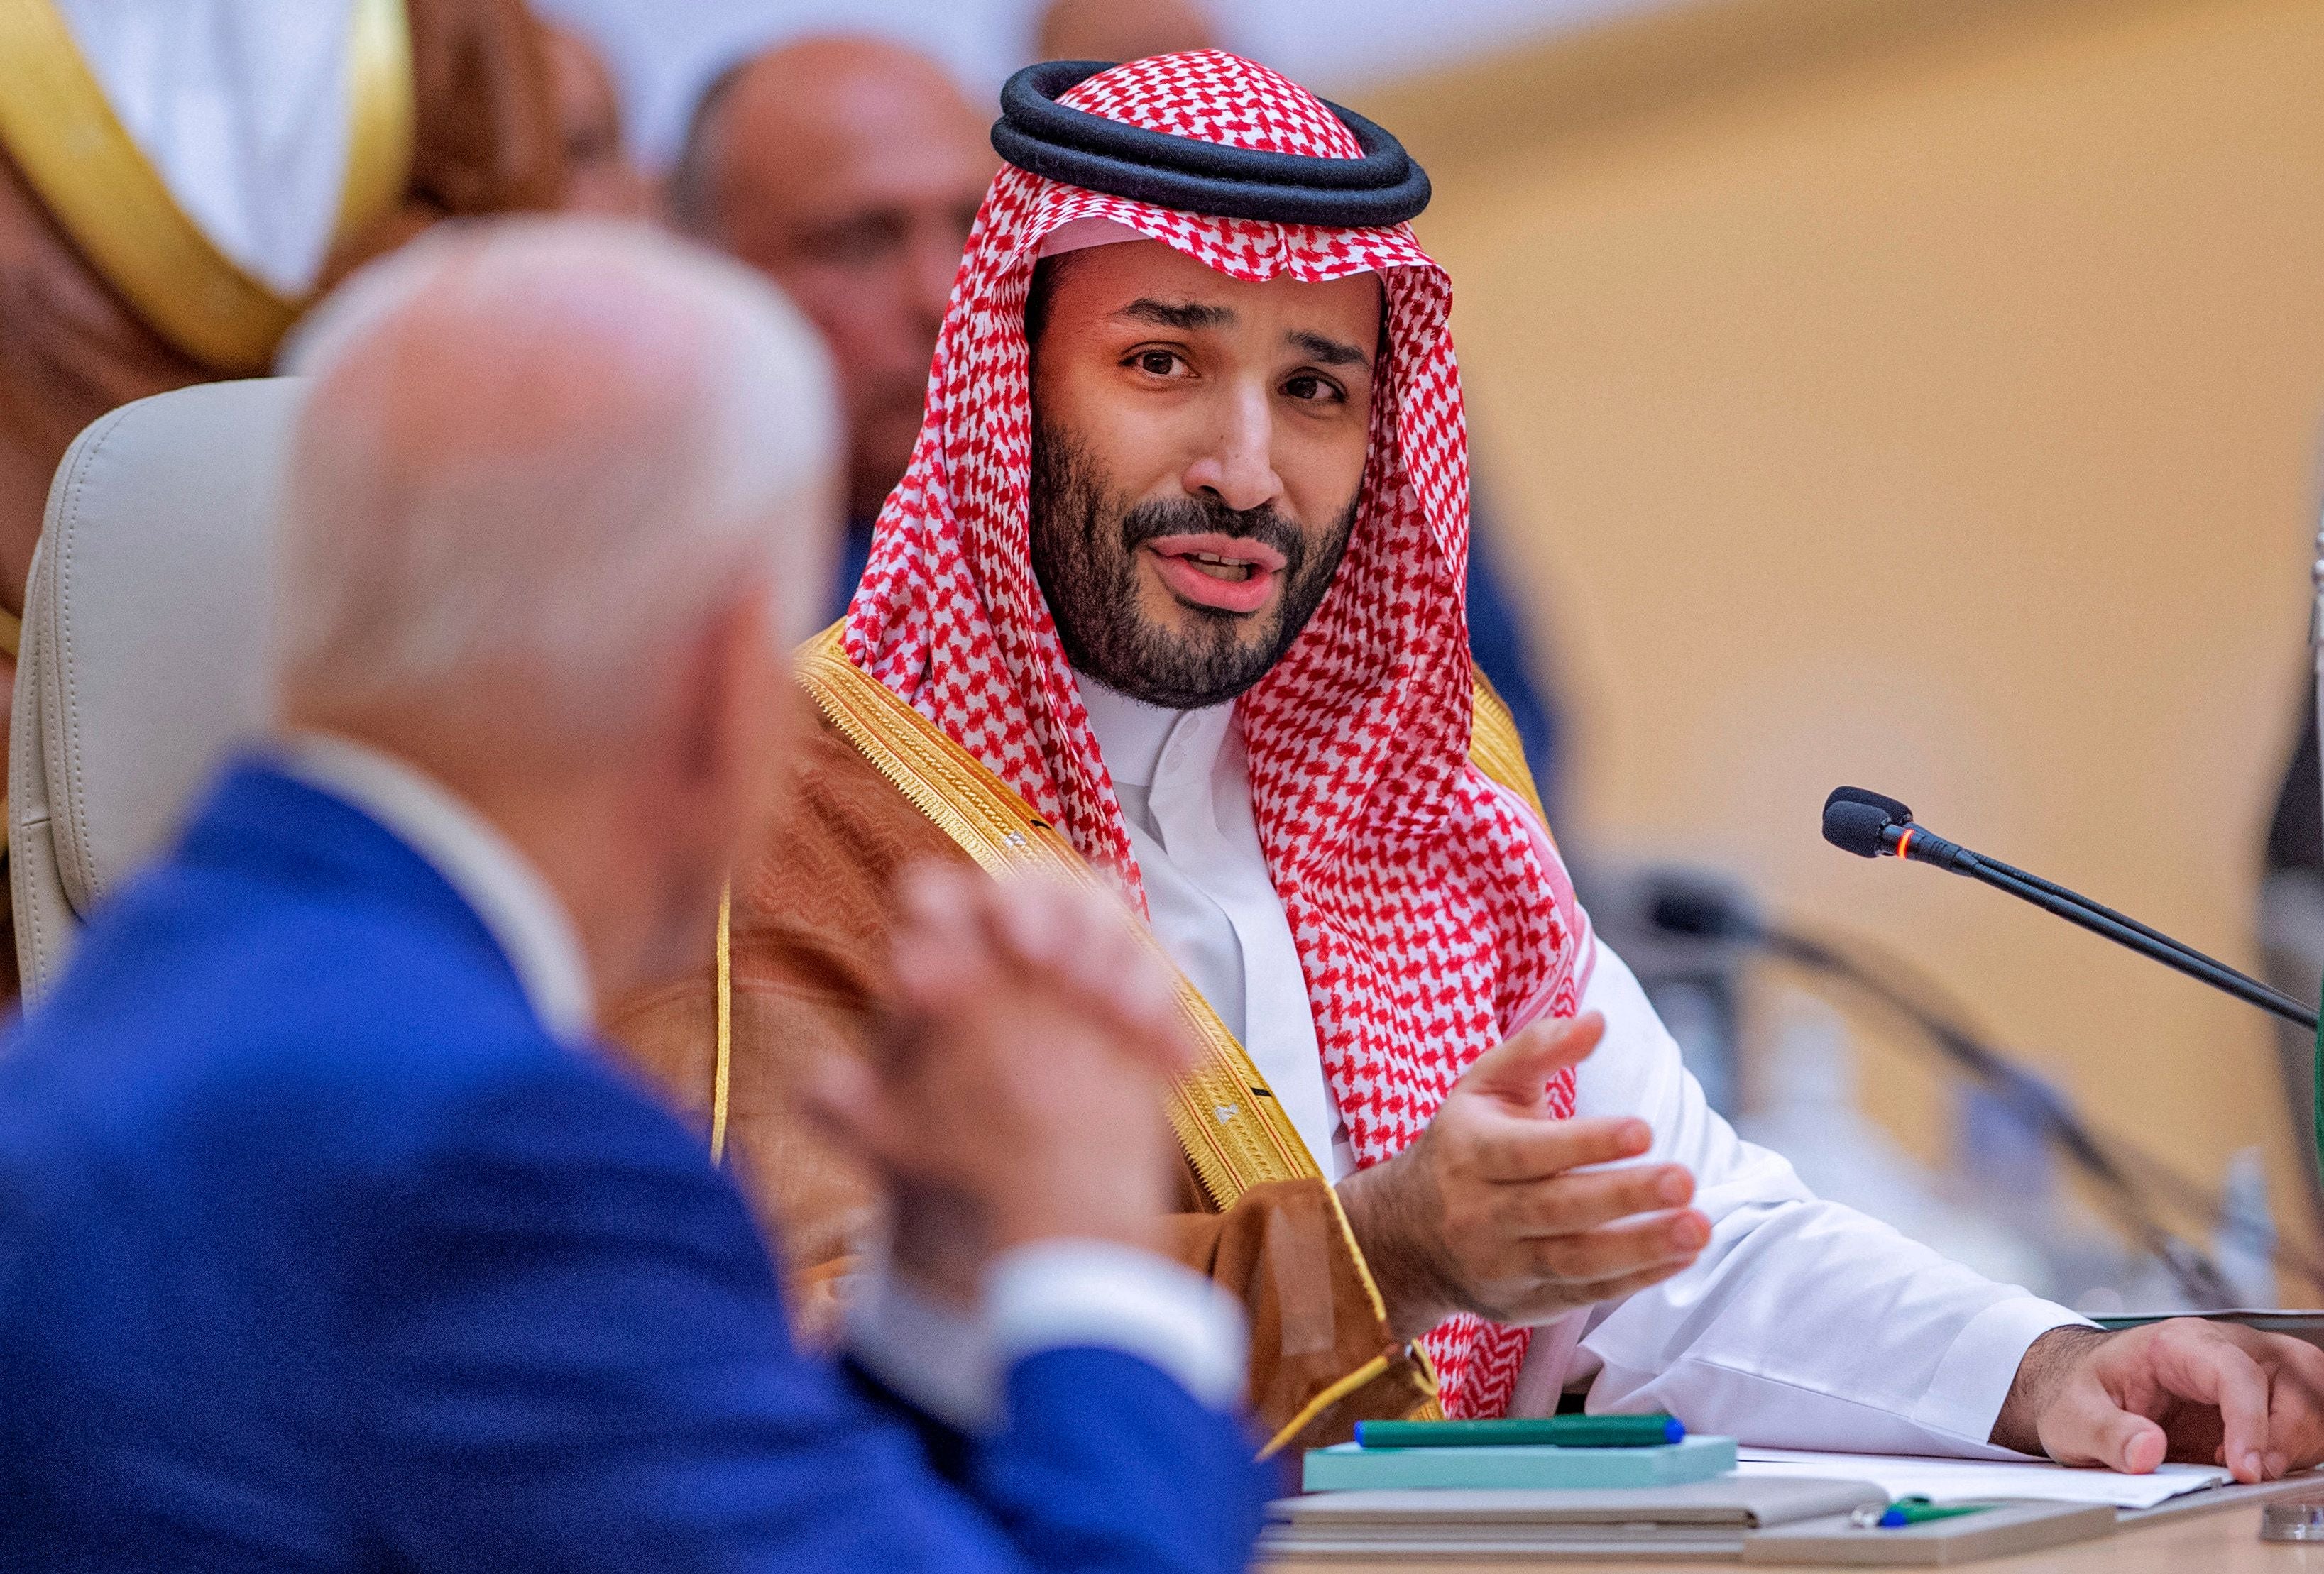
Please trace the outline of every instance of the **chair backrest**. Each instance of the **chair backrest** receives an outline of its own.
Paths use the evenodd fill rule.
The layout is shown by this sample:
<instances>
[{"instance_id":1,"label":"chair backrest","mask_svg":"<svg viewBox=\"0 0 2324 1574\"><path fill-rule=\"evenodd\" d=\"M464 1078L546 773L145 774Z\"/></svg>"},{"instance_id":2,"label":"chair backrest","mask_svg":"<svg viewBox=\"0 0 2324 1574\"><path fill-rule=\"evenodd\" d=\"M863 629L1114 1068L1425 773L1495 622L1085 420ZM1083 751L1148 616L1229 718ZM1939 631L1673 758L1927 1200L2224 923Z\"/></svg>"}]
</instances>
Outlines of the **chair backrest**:
<instances>
[{"instance_id":1,"label":"chair backrest","mask_svg":"<svg viewBox=\"0 0 2324 1574\"><path fill-rule=\"evenodd\" d=\"M79 435L54 477L27 595L10 741L8 844L19 964L28 1003L53 985L89 912L175 833L193 796L228 750L263 727L272 527L281 464L296 406L296 380L271 379L201 385L146 399L108 413Z\"/></svg>"}]
</instances>

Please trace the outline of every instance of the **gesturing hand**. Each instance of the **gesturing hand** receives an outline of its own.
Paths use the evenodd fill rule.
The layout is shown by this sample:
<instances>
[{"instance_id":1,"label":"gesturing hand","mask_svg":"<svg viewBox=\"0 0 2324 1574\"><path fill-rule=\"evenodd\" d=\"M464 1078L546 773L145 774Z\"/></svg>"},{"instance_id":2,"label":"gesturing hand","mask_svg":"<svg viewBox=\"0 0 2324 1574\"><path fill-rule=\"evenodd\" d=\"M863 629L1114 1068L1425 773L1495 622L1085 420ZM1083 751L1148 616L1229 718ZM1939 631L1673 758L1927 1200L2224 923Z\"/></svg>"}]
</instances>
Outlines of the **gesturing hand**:
<instances>
[{"instance_id":1,"label":"gesturing hand","mask_svg":"<svg viewBox=\"0 0 2324 1574\"><path fill-rule=\"evenodd\" d=\"M816 1094L820 1113L884 1174L893 1203L893 1266L945 1299L970 1302L992 1254L1030 1241L1076 1237L1147 1245L1169 1199L1171 1140L1163 1112L1167 1077L1185 1068L1192 1053L1177 1025L1169 975L1139 942L1118 900L1092 888L1035 879L995 880L972 870L928 867L908 875L893 943L895 1008L869 1063L835 1063Z\"/></svg>"},{"instance_id":2,"label":"gesturing hand","mask_svg":"<svg viewBox=\"0 0 2324 1574\"><path fill-rule=\"evenodd\" d=\"M1710 1220L1691 1208L1693 1177L1674 1164L1587 1169L1638 1156L1652 1144L1649 1128L1635 1118L1560 1119L1549 1114L1545 1086L1557 1071L1585 1060L1602 1036L1605 1020L1594 1011L1576 1018L1536 1024L1479 1058L1453 1088L1425 1130L1401 1155L1342 1180L1338 1190L1352 1229L1379 1284L1397 1338L1413 1338L1456 1311L1515 1323L1545 1322L1565 1310L1628 1295L1684 1269L1710 1239Z\"/></svg>"},{"instance_id":3,"label":"gesturing hand","mask_svg":"<svg viewBox=\"0 0 2324 1574\"><path fill-rule=\"evenodd\" d=\"M2324 1461L2324 1352L2303 1341L2225 1323L2176 1318L2117 1332L2061 1327L2043 1335L2027 1349L1989 1441L2023 1452L2045 1453L2062 1463L2097 1465L2131 1473L2146 1473L2166 1459L2224 1465L2245 1483L2273 1478Z\"/></svg>"}]
</instances>

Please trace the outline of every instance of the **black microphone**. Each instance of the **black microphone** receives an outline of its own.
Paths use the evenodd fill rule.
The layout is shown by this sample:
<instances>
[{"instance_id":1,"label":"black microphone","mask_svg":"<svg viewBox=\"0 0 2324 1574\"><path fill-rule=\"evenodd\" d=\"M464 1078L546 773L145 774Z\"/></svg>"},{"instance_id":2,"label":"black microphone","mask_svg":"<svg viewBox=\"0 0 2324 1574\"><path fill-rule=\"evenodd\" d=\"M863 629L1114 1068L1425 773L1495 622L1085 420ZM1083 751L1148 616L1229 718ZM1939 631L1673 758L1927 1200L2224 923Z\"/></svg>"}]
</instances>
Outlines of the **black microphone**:
<instances>
[{"instance_id":1,"label":"black microphone","mask_svg":"<svg viewBox=\"0 0 2324 1574\"><path fill-rule=\"evenodd\" d=\"M1979 860L1985 866L2075 904L2204 962L2210 961L2175 939L2098 902L1988 855ZM1836 787L1826 800L1827 813L1834 803L1845 801L1874 805L1882 810L1899 826L1912 824L1915 818L1910 807L1899 800L1857 787ZM1912 858L1938 853L1941 849L1954 856L1961 851L1958 845L1929 835L1923 831L1914 843L1922 851L1906 853ZM1944 861L1937 856L1929 856L1928 861Z\"/></svg>"},{"instance_id":2,"label":"black microphone","mask_svg":"<svg viewBox=\"0 0 2324 1574\"><path fill-rule=\"evenodd\" d=\"M1842 850L1865 858L1893 856L1931 863L1985 883L2316 1033L2319 1022L2317 1009L2114 910L2070 890L1936 835L1915 823L1908 807L1897 800L1858 788L1842 787L1827 797L1822 822L1824 839Z\"/></svg>"}]
</instances>

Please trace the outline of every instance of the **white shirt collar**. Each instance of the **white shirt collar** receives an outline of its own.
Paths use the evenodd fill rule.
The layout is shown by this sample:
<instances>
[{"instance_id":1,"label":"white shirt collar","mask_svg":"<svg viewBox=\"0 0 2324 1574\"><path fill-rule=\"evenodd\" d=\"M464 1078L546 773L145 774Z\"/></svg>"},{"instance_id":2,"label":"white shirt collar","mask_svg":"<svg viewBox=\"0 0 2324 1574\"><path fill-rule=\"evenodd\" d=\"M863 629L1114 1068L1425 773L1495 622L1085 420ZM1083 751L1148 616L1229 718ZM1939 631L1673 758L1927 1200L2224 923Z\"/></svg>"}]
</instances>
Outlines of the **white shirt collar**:
<instances>
[{"instance_id":1,"label":"white shirt collar","mask_svg":"<svg viewBox=\"0 0 2324 1574\"><path fill-rule=\"evenodd\" d=\"M552 1036L572 1044L586 1040L594 1029L594 1004L586 959L568 913L543 878L505 835L450 791L416 768L377 750L336 735L300 731L280 740L279 759L288 774L370 815L431 865L474 910L507 958L537 1017Z\"/></svg>"},{"instance_id":2,"label":"white shirt collar","mask_svg":"<svg viewBox=\"0 0 2324 1574\"><path fill-rule=\"evenodd\" d=\"M1134 699L1076 670L1075 679L1105 764L1117 787L1153 788L1158 782L1206 781L1227 737L1233 713L1232 700L1194 710L1176 710Z\"/></svg>"},{"instance_id":3,"label":"white shirt collar","mask_svg":"<svg viewBox=\"0 0 2324 1574\"><path fill-rule=\"evenodd\" d=\"M1077 673L1077 681L1117 795L1146 894L1153 933L1166 953L1249 1051L1278 1102L1316 1158L1334 1176L1353 1167L1322 1063L1303 962L1260 841L1250 782L1248 756L1232 702L1182 712L1140 703Z\"/></svg>"}]
</instances>

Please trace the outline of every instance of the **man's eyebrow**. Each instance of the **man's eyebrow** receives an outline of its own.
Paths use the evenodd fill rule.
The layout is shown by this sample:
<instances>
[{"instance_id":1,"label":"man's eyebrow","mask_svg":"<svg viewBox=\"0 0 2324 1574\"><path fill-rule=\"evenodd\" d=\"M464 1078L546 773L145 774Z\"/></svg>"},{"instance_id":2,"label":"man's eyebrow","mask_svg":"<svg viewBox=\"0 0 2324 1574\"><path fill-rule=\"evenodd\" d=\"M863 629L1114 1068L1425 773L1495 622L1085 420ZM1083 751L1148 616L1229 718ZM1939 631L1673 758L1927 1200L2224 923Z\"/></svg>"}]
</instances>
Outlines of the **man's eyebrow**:
<instances>
[{"instance_id":1,"label":"man's eyebrow","mask_svg":"<svg viewBox=\"0 0 2324 1574\"><path fill-rule=\"evenodd\" d=\"M1370 357L1355 346L1309 330L1294 330L1286 335L1287 342L1326 366L1370 365Z\"/></svg>"},{"instance_id":2,"label":"man's eyebrow","mask_svg":"<svg viewBox=\"0 0 2324 1574\"><path fill-rule=\"evenodd\" d=\"M1237 316L1231 308L1198 302L1172 302L1140 297L1114 315L1184 331L1196 331L1232 327Z\"/></svg>"}]
</instances>

